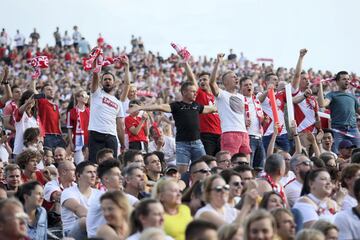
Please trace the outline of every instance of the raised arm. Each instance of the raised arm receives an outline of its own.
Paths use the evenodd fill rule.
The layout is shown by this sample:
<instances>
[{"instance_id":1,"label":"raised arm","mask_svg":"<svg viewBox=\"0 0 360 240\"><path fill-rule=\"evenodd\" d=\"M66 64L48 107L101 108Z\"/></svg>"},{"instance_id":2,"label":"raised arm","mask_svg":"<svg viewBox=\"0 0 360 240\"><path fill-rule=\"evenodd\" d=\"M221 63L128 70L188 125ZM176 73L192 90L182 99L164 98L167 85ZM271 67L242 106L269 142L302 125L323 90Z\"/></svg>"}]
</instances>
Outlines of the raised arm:
<instances>
[{"instance_id":1,"label":"raised arm","mask_svg":"<svg viewBox=\"0 0 360 240\"><path fill-rule=\"evenodd\" d=\"M279 125L274 123L274 131L271 137L271 139L268 146L267 151L267 156L269 156L273 154L274 152L274 150L276 138L278 135L278 133Z\"/></svg>"},{"instance_id":2,"label":"raised arm","mask_svg":"<svg viewBox=\"0 0 360 240\"><path fill-rule=\"evenodd\" d=\"M293 138L295 145L295 153L293 154L301 154L302 152L302 147L303 149L300 138L297 131L297 127L296 120L293 120L290 124L290 131L293 136Z\"/></svg>"},{"instance_id":3,"label":"raised arm","mask_svg":"<svg viewBox=\"0 0 360 240\"><path fill-rule=\"evenodd\" d=\"M130 73L129 66L130 66L128 57L127 56L123 59L122 63L124 64L125 73L124 80L124 88L122 93L120 97L120 101L124 102L126 99L131 85L130 84Z\"/></svg>"},{"instance_id":4,"label":"raised arm","mask_svg":"<svg viewBox=\"0 0 360 240\"><path fill-rule=\"evenodd\" d=\"M325 98L324 96L323 89L323 85L321 81L321 79L319 85L318 98L318 102L320 107L322 108L326 107L330 104L330 100Z\"/></svg>"},{"instance_id":5,"label":"raised arm","mask_svg":"<svg viewBox=\"0 0 360 240\"><path fill-rule=\"evenodd\" d=\"M9 84L8 79L9 70L7 65L6 64L3 70L2 78L1 82L4 86L5 93L3 97L0 100L1 102L5 104L11 97L12 99L12 94L11 89Z\"/></svg>"},{"instance_id":6,"label":"raised arm","mask_svg":"<svg viewBox=\"0 0 360 240\"><path fill-rule=\"evenodd\" d=\"M292 81L292 85L293 89L298 89L299 87L301 73L302 67L303 59L307 52L307 49L301 49L300 52L297 63L295 71L294 79Z\"/></svg>"},{"instance_id":7,"label":"raised arm","mask_svg":"<svg viewBox=\"0 0 360 240\"><path fill-rule=\"evenodd\" d=\"M197 90L198 88L198 84L195 76L191 68L191 67L187 61L185 61L184 64L187 76L190 82L192 82L196 88Z\"/></svg>"},{"instance_id":8,"label":"raised arm","mask_svg":"<svg viewBox=\"0 0 360 240\"><path fill-rule=\"evenodd\" d=\"M214 96L218 96L219 92L219 88L216 82L218 72L218 68L221 63L223 59L224 55L223 53L219 53L218 55L217 53L217 58L211 75L210 78L210 87L212 92Z\"/></svg>"},{"instance_id":9,"label":"raised arm","mask_svg":"<svg viewBox=\"0 0 360 240\"><path fill-rule=\"evenodd\" d=\"M296 96L292 98L294 104L297 104L301 102L312 95L312 90L310 89L306 89L304 93L301 95Z\"/></svg>"},{"instance_id":10,"label":"raised arm","mask_svg":"<svg viewBox=\"0 0 360 240\"><path fill-rule=\"evenodd\" d=\"M171 108L169 104L154 104L152 105L138 106L134 106L131 108L129 108L128 113L130 114L134 112L143 110L144 111L158 111L167 112L171 112Z\"/></svg>"}]
</instances>

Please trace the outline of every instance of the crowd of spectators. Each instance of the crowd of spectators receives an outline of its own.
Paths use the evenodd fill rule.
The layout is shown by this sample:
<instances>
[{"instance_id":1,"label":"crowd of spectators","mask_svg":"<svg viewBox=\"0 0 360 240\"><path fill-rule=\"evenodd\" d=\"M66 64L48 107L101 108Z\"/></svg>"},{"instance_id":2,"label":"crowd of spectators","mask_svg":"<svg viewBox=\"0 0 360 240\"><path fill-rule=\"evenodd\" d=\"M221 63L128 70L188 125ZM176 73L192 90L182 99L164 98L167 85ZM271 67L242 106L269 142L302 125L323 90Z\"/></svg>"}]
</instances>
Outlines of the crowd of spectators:
<instances>
[{"instance_id":1,"label":"crowd of spectators","mask_svg":"<svg viewBox=\"0 0 360 240\"><path fill-rule=\"evenodd\" d=\"M158 239L194 240L317 239L360 239L360 151L358 81L356 73L302 70L302 65L309 50L294 51L295 68L275 67L271 59L248 60L241 52L239 56L231 49L227 55L220 53L213 57L184 57L184 49L167 57L148 50L140 37L131 36L131 49L115 47L107 43L107 39L100 34L95 46L91 46L78 27L74 26L72 34L66 30L63 35L58 27L53 34L54 42L40 48L41 36L35 28L28 38L18 30L13 38L3 28L0 35L0 102L2 123L0 137L0 239ZM29 61L38 56L46 56L49 60L48 68L42 68L40 78L35 78ZM84 58L89 59L98 50L91 71L84 70ZM97 71L102 58L120 59ZM293 121L288 113L289 105L293 106L295 115ZM290 93L284 90L291 87Z\"/></svg>"}]
</instances>

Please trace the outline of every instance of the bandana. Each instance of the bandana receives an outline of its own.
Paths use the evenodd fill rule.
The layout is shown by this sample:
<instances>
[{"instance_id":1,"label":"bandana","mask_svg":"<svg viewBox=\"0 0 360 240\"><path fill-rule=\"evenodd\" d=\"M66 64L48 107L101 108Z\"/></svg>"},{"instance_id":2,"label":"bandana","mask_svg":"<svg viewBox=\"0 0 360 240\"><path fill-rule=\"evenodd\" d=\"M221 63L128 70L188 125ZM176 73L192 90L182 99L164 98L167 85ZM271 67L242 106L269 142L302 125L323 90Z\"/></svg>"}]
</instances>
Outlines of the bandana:
<instances>
[{"instance_id":1,"label":"bandana","mask_svg":"<svg viewBox=\"0 0 360 240\"><path fill-rule=\"evenodd\" d=\"M178 54L179 55L186 61L187 61L191 58L191 54L190 53L186 48L187 47L181 47L181 46L176 44L172 42L170 45L175 49Z\"/></svg>"},{"instance_id":2,"label":"bandana","mask_svg":"<svg viewBox=\"0 0 360 240\"><path fill-rule=\"evenodd\" d=\"M32 79L37 79L40 77L41 73L41 69L48 68L49 66L49 61L47 56L39 56L28 60L28 63L34 68L34 72L32 76Z\"/></svg>"}]
</instances>

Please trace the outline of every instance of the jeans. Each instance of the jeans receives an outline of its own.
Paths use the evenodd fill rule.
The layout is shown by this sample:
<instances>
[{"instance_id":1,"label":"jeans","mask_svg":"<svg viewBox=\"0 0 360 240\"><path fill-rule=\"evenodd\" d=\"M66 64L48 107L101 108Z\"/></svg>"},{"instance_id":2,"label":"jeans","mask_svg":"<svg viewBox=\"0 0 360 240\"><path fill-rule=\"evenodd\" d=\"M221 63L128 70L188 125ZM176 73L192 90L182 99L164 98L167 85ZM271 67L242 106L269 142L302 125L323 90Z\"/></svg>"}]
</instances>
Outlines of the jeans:
<instances>
[{"instance_id":1,"label":"jeans","mask_svg":"<svg viewBox=\"0 0 360 240\"><path fill-rule=\"evenodd\" d=\"M334 131L333 130L334 138L334 143L332 147L333 152L337 153L338 155L338 149L339 143L343 140L348 140L358 147L360 147L360 135L359 131L357 127L343 128L339 128L334 126L333 129L348 133L349 134L355 136L355 138L347 136L338 132Z\"/></svg>"},{"instance_id":2,"label":"jeans","mask_svg":"<svg viewBox=\"0 0 360 240\"><path fill-rule=\"evenodd\" d=\"M201 140L203 144L205 151L207 155L215 156L216 153L220 151L220 141L221 135L209 133L201 133Z\"/></svg>"},{"instance_id":3,"label":"jeans","mask_svg":"<svg viewBox=\"0 0 360 240\"><path fill-rule=\"evenodd\" d=\"M118 146L118 144L117 137L109 134L105 134L94 131L89 131L89 159L92 163L96 163L96 156L98 152L99 151L104 148L109 148L113 150L113 154L114 158L117 158Z\"/></svg>"},{"instance_id":4,"label":"jeans","mask_svg":"<svg viewBox=\"0 0 360 240\"><path fill-rule=\"evenodd\" d=\"M289 152L290 150L290 141L287 134L283 134L276 137L276 139L275 144L284 151ZM267 151L268 146L270 142L272 135L272 134L267 136L263 136L263 143L265 151Z\"/></svg>"},{"instance_id":5,"label":"jeans","mask_svg":"<svg viewBox=\"0 0 360 240\"><path fill-rule=\"evenodd\" d=\"M49 148L54 149L57 147L61 147L66 148L66 144L64 140L60 134L45 134L44 142L44 146Z\"/></svg>"},{"instance_id":6,"label":"jeans","mask_svg":"<svg viewBox=\"0 0 360 240\"><path fill-rule=\"evenodd\" d=\"M177 141L176 144L176 164L179 165L189 165L191 160L191 162L195 161L201 157L202 156L206 154L205 151L204 147L201 141L202 140L197 140L193 141Z\"/></svg>"},{"instance_id":7,"label":"jeans","mask_svg":"<svg viewBox=\"0 0 360 240\"><path fill-rule=\"evenodd\" d=\"M257 136L249 135L250 139L250 147L252 151L250 158L250 163L253 168L263 168L264 166L266 155L263 143L262 138Z\"/></svg>"}]
</instances>

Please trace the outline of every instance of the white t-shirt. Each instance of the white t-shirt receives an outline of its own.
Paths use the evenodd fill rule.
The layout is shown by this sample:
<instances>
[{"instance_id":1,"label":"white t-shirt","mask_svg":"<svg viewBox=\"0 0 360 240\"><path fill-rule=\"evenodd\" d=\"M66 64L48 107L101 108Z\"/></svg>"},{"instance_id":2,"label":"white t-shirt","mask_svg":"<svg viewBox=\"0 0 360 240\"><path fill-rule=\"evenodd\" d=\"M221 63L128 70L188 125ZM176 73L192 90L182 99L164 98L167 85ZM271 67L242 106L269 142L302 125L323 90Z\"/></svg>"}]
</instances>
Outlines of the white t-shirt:
<instances>
[{"instance_id":1,"label":"white t-shirt","mask_svg":"<svg viewBox=\"0 0 360 240\"><path fill-rule=\"evenodd\" d=\"M343 202L341 209L342 210L347 210L357 206L358 203L357 200L348 194L344 197Z\"/></svg>"},{"instance_id":2,"label":"white t-shirt","mask_svg":"<svg viewBox=\"0 0 360 240\"><path fill-rule=\"evenodd\" d=\"M14 38L14 41L17 47L22 46L25 44L25 38L23 34L19 33L20 34L16 34Z\"/></svg>"},{"instance_id":3,"label":"white t-shirt","mask_svg":"<svg viewBox=\"0 0 360 240\"><path fill-rule=\"evenodd\" d=\"M248 103L250 119L251 123L249 128L247 130L250 136L251 135L257 136L261 137L262 135L260 127L259 119L257 115L257 113L254 102L252 97L246 97Z\"/></svg>"},{"instance_id":4,"label":"white t-shirt","mask_svg":"<svg viewBox=\"0 0 360 240\"><path fill-rule=\"evenodd\" d=\"M343 211L338 212L335 216L335 220L334 224L338 227L339 231L338 239L341 240L359 239L360 237L360 218L353 213L352 209L348 209Z\"/></svg>"},{"instance_id":5,"label":"white t-shirt","mask_svg":"<svg viewBox=\"0 0 360 240\"><path fill-rule=\"evenodd\" d=\"M172 164L176 165L176 150L175 139L171 137L165 136L164 137L164 145L160 151L164 153L164 157L167 164ZM148 151L151 152L156 151L157 149L156 143L153 141L151 141L148 146Z\"/></svg>"},{"instance_id":6,"label":"white t-shirt","mask_svg":"<svg viewBox=\"0 0 360 240\"><path fill-rule=\"evenodd\" d=\"M233 94L219 88L219 93L216 97L215 103L218 111L221 122L221 126L222 132L247 132L245 124L244 96L238 93Z\"/></svg>"},{"instance_id":7,"label":"white t-shirt","mask_svg":"<svg viewBox=\"0 0 360 240\"><path fill-rule=\"evenodd\" d=\"M95 92L91 94L90 112L90 116L89 125L88 129L94 131L105 134L109 134L117 137L116 122L116 118L120 117L121 118L125 117L122 106L121 102L114 96L107 93L103 89L98 88Z\"/></svg>"},{"instance_id":8,"label":"white t-shirt","mask_svg":"<svg viewBox=\"0 0 360 240\"><path fill-rule=\"evenodd\" d=\"M37 128L39 127L37 121L34 116L29 117L26 112L24 112L20 121L19 122L15 122L15 127L16 131L15 135L14 148L13 153L15 154L19 154L23 151L24 145L23 140L23 136L26 129L31 128Z\"/></svg>"},{"instance_id":9,"label":"white t-shirt","mask_svg":"<svg viewBox=\"0 0 360 240\"><path fill-rule=\"evenodd\" d=\"M79 41L81 40L81 36L82 37L80 32L76 31L74 31L72 36L74 43L79 43Z\"/></svg>"},{"instance_id":10,"label":"white t-shirt","mask_svg":"<svg viewBox=\"0 0 360 240\"><path fill-rule=\"evenodd\" d=\"M97 191L96 193L92 195L89 199L89 206L86 221L87 234L89 238L94 237L96 237L96 233L98 229L98 227L104 224L106 224L106 220L105 220L101 210L100 200L101 196L106 192L102 191ZM136 197L132 196L133 195L126 194L127 197L130 205L132 206L139 201Z\"/></svg>"},{"instance_id":11,"label":"white t-shirt","mask_svg":"<svg viewBox=\"0 0 360 240\"><path fill-rule=\"evenodd\" d=\"M71 45L71 37L68 35L64 35L63 40L64 46L68 46Z\"/></svg>"},{"instance_id":12,"label":"white t-shirt","mask_svg":"<svg viewBox=\"0 0 360 240\"><path fill-rule=\"evenodd\" d=\"M129 108L129 106L130 100L126 97L125 101L121 101L122 107L123 107L123 111L126 117L127 115L128 117L127 111Z\"/></svg>"},{"instance_id":13,"label":"white t-shirt","mask_svg":"<svg viewBox=\"0 0 360 240\"><path fill-rule=\"evenodd\" d=\"M78 219L78 216L77 216L71 211L65 207L63 205L64 202L69 199L74 199L80 203L81 205L87 209L89 209L89 200L93 194L95 194L100 191L91 187L91 194L89 198L86 198L79 190L78 186L73 186L68 188L67 188L62 192L61 197L61 218L63 225L63 231L65 232L72 229L72 228Z\"/></svg>"},{"instance_id":14,"label":"white t-shirt","mask_svg":"<svg viewBox=\"0 0 360 240\"><path fill-rule=\"evenodd\" d=\"M137 232L131 235L127 238L125 239L128 240L139 240L141 236L141 233L139 232ZM173 238L167 235L165 236L165 240L174 240Z\"/></svg>"},{"instance_id":15,"label":"white t-shirt","mask_svg":"<svg viewBox=\"0 0 360 240\"><path fill-rule=\"evenodd\" d=\"M284 187L286 196L289 204L292 207L298 198L300 197L303 184L297 180L295 178L295 180L289 183Z\"/></svg>"},{"instance_id":16,"label":"white t-shirt","mask_svg":"<svg viewBox=\"0 0 360 240\"><path fill-rule=\"evenodd\" d=\"M62 192L64 188L57 178L46 183L44 187L44 199L49 202L51 201L51 194L56 191L58 191ZM76 183L72 183L72 186L77 186L77 184Z\"/></svg>"},{"instance_id":17,"label":"white t-shirt","mask_svg":"<svg viewBox=\"0 0 360 240\"><path fill-rule=\"evenodd\" d=\"M284 186L290 181L295 178L296 178L296 176L290 169L287 174L282 177L279 182L282 186Z\"/></svg>"},{"instance_id":18,"label":"white t-shirt","mask_svg":"<svg viewBox=\"0 0 360 240\"><path fill-rule=\"evenodd\" d=\"M320 206L325 209L325 211L319 215L317 212L317 207L313 204L302 202L296 201L293 207L293 208L297 209L302 213L303 219L303 224L304 224L311 221L317 221L321 219L324 220L328 221L332 223L334 222L334 215L331 214L327 208L326 204L321 204Z\"/></svg>"},{"instance_id":19,"label":"white t-shirt","mask_svg":"<svg viewBox=\"0 0 360 240\"><path fill-rule=\"evenodd\" d=\"M217 214L219 218L220 218L227 223L231 223L236 219L238 212L235 208L232 207L227 204L224 205L223 210L224 210L223 214L221 214L214 209L210 204L206 204L205 206L199 209L198 210L195 215L194 217L195 219L200 217L202 213L207 212L211 212Z\"/></svg>"},{"instance_id":20,"label":"white t-shirt","mask_svg":"<svg viewBox=\"0 0 360 240\"><path fill-rule=\"evenodd\" d=\"M7 150L6 149L5 144L0 144L0 158L2 161L2 162L6 163L8 162L9 154Z\"/></svg>"}]
</instances>

